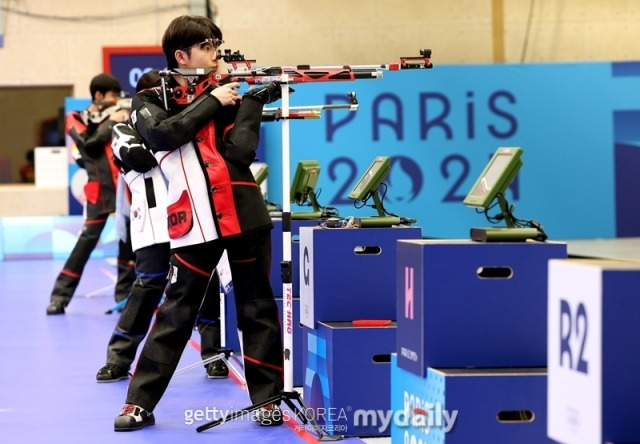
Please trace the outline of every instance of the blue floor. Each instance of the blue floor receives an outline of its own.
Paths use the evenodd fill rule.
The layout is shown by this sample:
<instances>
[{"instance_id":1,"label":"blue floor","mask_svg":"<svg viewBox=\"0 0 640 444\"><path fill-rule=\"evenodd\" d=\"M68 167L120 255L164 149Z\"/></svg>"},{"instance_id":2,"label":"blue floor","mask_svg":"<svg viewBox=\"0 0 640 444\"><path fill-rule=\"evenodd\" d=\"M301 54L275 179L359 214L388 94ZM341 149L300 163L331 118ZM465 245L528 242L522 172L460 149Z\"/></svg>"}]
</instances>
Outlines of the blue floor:
<instances>
[{"instance_id":1,"label":"blue floor","mask_svg":"<svg viewBox=\"0 0 640 444\"><path fill-rule=\"evenodd\" d=\"M239 383L231 378L223 380L208 380L201 366L176 375L155 411L156 425L134 432L113 432L113 422L125 400L127 381L103 384L96 383L95 373L105 363L107 342L117 321L117 314L108 315L104 312L113 306L113 285L116 268L108 260L92 259L88 264L77 292L64 316L46 316L45 311L55 278L63 264L62 260L0 260L0 307L2 314L0 325L0 443L147 443L205 442L234 443L257 441L262 444L317 442L316 435L305 429L292 418L280 427L258 427L247 415L238 420L197 433L195 428L213 419L213 411L234 411L250 404L248 396ZM199 361L198 344L199 338L196 333L184 352L179 368ZM341 442L362 443L358 438L349 438Z\"/></svg>"}]
</instances>

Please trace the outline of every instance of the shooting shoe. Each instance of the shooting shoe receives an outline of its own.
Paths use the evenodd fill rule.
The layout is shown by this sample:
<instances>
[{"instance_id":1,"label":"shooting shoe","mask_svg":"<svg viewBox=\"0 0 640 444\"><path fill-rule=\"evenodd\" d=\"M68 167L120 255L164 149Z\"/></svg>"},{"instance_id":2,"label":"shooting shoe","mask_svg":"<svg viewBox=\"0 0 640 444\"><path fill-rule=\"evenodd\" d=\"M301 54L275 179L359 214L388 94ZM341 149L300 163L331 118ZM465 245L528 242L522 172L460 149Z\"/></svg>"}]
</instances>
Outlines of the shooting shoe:
<instances>
[{"instance_id":1,"label":"shooting shoe","mask_svg":"<svg viewBox=\"0 0 640 444\"><path fill-rule=\"evenodd\" d=\"M97 374L96 378L98 383L114 382L125 379L129 378L129 373L117 365L108 363L101 368Z\"/></svg>"},{"instance_id":2,"label":"shooting shoe","mask_svg":"<svg viewBox=\"0 0 640 444\"><path fill-rule=\"evenodd\" d=\"M256 422L261 426L278 426L283 424L283 413L279 406L275 404L271 403L258 409L256 413L255 418Z\"/></svg>"},{"instance_id":3,"label":"shooting shoe","mask_svg":"<svg viewBox=\"0 0 640 444\"><path fill-rule=\"evenodd\" d=\"M139 406L131 404L126 404L115 419L114 426L114 431L132 431L140 429L146 426L155 425L155 418L152 412L150 412Z\"/></svg>"},{"instance_id":4,"label":"shooting shoe","mask_svg":"<svg viewBox=\"0 0 640 444\"><path fill-rule=\"evenodd\" d=\"M65 314L65 307L68 304L60 300L55 299L50 302L50 304L46 310L47 315L52 315Z\"/></svg>"},{"instance_id":5,"label":"shooting shoe","mask_svg":"<svg viewBox=\"0 0 640 444\"><path fill-rule=\"evenodd\" d=\"M226 364L221 360L216 360L208 364L207 369L207 377L210 379L223 379L229 377L229 370Z\"/></svg>"}]
</instances>

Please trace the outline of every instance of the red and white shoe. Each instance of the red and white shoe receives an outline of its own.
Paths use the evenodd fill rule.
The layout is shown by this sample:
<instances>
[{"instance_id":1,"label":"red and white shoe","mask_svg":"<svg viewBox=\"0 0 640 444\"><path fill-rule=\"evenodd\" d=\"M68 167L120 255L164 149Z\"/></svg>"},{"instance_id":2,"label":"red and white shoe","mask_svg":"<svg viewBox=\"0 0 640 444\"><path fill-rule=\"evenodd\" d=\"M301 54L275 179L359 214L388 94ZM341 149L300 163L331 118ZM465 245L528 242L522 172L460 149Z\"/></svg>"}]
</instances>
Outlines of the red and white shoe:
<instances>
[{"instance_id":1,"label":"red and white shoe","mask_svg":"<svg viewBox=\"0 0 640 444\"><path fill-rule=\"evenodd\" d=\"M131 431L140 429L146 426L155 425L155 418L152 412L150 412L139 406L131 404L126 404L115 419L114 428L115 431Z\"/></svg>"}]
</instances>

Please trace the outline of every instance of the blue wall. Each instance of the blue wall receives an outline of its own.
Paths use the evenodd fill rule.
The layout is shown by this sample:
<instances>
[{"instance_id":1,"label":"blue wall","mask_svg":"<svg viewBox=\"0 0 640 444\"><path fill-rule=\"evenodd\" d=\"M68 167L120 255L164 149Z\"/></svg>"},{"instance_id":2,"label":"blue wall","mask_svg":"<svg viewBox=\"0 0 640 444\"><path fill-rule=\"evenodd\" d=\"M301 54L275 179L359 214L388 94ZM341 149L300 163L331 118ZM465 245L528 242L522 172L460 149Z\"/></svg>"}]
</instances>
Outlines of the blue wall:
<instances>
[{"instance_id":1,"label":"blue wall","mask_svg":"<svg viewBox=\"0 0 640 444\"><path fill-rule=\"evenodd\" d=\"M66 259L70 254L83 227L84 218L80 214L70 216L48 216L8 217L0 218L0 260L23 259ZM110 216L108 219L98 244L91 254L91 258L112 257L117 256L118 240L114 217Z\"/></svg>"},{"instance_id":2,"label":"blue wall","mask_svg":"<svg viewBox=\"0 0 640 444\"><path fill-rule=\"evenodd\" d=\"M376 155L385 155L394 158L385 205L388 210L403 216L417 218L427 237L468 238L470 226L488 226L485 216L463 205L462 200L498 146L521 146L524 165L507 197L515 207L516 218L540 220L551 239L632 236L640 235L640 222L636 222L640 207L635 196L640 187L640 108L640 62L555 64L435 66L433 70L412 70L384 73L383 79L294 85L290 106L311 105L341 102L349 91L356 91L360 106L357 112L338 111L324 112L321 119L291 121L291 175L298 160L317 159L321 165L319 204L336 206L342 216L366 216L374 214L372 209L356 209L346 196ZM265 123L265 143L270 172L268 187L270 200L282 203L281 123Z\"/></svg>"}]
</instances>

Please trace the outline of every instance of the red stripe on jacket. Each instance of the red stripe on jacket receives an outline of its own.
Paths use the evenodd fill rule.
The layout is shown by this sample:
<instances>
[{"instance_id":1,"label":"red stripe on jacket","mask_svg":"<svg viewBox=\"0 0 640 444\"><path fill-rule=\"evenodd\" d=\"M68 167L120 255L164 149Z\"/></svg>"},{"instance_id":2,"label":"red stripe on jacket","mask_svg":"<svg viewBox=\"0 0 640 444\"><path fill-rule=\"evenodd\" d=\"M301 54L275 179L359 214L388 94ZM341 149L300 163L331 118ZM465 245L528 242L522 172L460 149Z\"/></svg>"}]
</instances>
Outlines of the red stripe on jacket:
<instances>
[{"instance_id":1,"label":"red stripe on jacket","mask_svg":"<svg viewBox=\"0 0 640 444\"><path fill-rule=\"evenodd\" d=\"M202 159L207 166L206 171L211 188L210 192L216 219L222 236L227 236L237 234L241 232L240 225L236 210L233 193L230 175L225 161L216 148L216 137L214 125L208 124L197 133L196 138Z\"/></svg>"}]
</instances>

